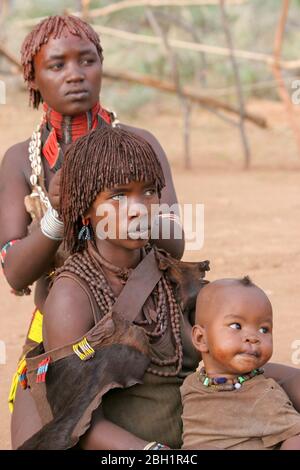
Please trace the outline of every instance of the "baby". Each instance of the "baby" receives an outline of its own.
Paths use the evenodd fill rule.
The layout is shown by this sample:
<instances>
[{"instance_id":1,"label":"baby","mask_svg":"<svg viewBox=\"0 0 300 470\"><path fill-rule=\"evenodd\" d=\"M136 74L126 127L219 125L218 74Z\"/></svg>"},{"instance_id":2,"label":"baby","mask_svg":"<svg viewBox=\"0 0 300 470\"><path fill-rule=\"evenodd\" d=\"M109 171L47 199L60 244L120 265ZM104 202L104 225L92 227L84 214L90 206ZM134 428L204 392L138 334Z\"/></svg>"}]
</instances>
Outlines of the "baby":
<instances>
[{"instance_id":1,"label":"baby","mask_svg":"<svg viewBox=\"0 0 300 470\"><path fill-rule=\"evenodd\" d=\"M272 356L272 306L266 294L247 277L240 279L222 279L208 284L200 291L197 300L195 325L192 332L193 344L202 355L204 367L186 378L181 388L183 407L183 449L197 449L209 446L216 448L235 450L247 449L251 450L300 449L300 416L292 405L283 389L272 379L268 379L264 376L262 367Z\"/></svg>"}]
</instances>

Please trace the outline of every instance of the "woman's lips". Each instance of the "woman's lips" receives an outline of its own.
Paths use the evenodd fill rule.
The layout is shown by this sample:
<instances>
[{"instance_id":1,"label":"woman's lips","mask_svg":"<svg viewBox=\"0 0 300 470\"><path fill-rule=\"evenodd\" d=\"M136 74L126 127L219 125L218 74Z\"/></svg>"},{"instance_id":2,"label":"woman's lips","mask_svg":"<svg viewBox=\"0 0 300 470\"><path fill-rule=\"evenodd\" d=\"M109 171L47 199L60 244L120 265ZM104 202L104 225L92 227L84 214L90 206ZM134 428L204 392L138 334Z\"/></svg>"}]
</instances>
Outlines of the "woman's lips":
<instances>
[{"instance_id":1,"label":"woman's lips","mask_svg":"<svg viewBox=\"0 0 300 470\"><path fill-rule=\"evenodd\" d=\"M65 95L73 100L81 100L87 98L88 94L88 91L86 90L75 90L67 93L67 94Z\"/></svg>"},{"instance_id":2,"label":"woman's lips","mask_svg":"<svg viewBox=\"0 0 300 470\"><path fill-rule=\"evenodd\" d=\"M133 240L140 239L147 239L149 238L149 234L150 228L145 229L147 230L139 231L139 230L131 232L128 232L128 237L131 239L135 239Z\"/></svg>"}]
</instances>

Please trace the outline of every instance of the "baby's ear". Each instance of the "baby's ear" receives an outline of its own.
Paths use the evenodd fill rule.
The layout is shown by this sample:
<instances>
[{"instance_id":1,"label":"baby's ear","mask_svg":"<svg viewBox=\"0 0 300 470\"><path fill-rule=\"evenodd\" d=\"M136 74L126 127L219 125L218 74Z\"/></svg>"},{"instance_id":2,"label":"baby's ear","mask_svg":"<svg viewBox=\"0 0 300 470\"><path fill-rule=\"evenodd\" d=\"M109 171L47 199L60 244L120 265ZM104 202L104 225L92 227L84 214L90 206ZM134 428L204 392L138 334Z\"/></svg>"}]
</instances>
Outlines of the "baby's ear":
<instances>
[{"instance_id":1,"label":"baby's ear","mask_svg":"<svg viewBox=\"0 0 300 470\"><path fill-rule=\"evenodd\" d=\"M208 347L206 340L206 335L205 328L202 326L197 324L193 326L192 331L192 341L194 346L198 351L202 353L206 353L209 352Z\"/></svg>"}]
</instances>

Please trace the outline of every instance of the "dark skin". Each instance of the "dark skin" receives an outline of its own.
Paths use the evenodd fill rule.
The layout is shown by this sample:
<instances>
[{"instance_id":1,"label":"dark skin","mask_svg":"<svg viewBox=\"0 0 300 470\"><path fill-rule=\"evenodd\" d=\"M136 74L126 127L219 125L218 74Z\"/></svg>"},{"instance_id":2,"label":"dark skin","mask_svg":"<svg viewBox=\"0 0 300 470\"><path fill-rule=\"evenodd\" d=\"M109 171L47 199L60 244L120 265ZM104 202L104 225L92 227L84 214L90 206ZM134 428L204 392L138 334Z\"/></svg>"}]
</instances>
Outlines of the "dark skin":
<instances>
[{"instance_id":1,"label":"dark skin","mask_svg":"<svg viewBox=\"0 0 300 470\"><path fill-rule=\"evenodd\" d=\"M22 239L10 249L6 257L4 272L7 279L11 286L16 289L22 289L36 281L35 304L42 312L46 297L48 285L44 274L48 269L60 244L45 237L39 229L27 236L27 228L31 220L24 206L24 197L31 193L30 177L31 169L28 157L29 139L12 147L6 152L2 161L0 175L0 247L10 240L17 239ZM95 76L99 76L100 62L96 71L91 65L93 73L91 78L88 71L90 66L82 62L82 50L74 36L62 37L64 46L60 52L70 74L66 75L64 67L56 71L51 71L51 80L45 82L46 66L43 60L49 52L49 43L43 46L35 58L36 74L34 85L48 101L48 106L53 107L59 93L63 103L62 113L71 106L69 99L63 95L67 83L70 88L93 82ZM13 448L21 443L35 431L39 428L40 423L29 391L22 391L18 390L12 422L12 430ZM127 126L123 127L145 138L153 147L161 163L166 181L166 186L162 192L161 201L171 205L177 202L176 195L169 165L165 154L158 141L147 131ZM299 392L300 372L296 369L278 365L269 365L267 371L275 380L281 381L295 406L300 410L300 396ZM46 164L44 165L46 186L49 190L49 197L54 207L58 207L59 187L59 175L54 175ZM184 250L184 240L168 240L156 242L161 247L167 249L174 257L181 258ZM72 103L72 109L76 108L78 113L86 111L91 105L81 98ZM92 53L96 52L93 43L86 41L85 47L89 47ZM58 76L57 86L51 87L54 72ZM21 422L30 423L31 428L22 429ZM32 419L26 420L24 416L25 410ZM57 39L57 45L62 40ZM73 68L78 71L73 74ZM38 76L42 79L39 83Z\"/></svg>"},{"instance_id":2,"label":"dark skin","mask_svg":"<svg viewBox=\"0 0 300 470\"><path fill-rule=\"evenodd\" d=\"M192 335L194 345L201 353L207 374L211 377L223 376L230 378L245 374L254 369L259 368L268 362L272 354L272 308L269 300L263 291L255 286L244 286L235 280L225 279L208 284L198 296L196 310L196 323L193 328Z\"/></svg>"},{"instance_id":3,"label":"dark skin","mask_svg":"<svg viewBox=\"0 0 300 470\"><path fill-rule=\"evenodd\" d=\"M53 286L45 304L43 333L45 350L49 350L63 346L67 342L72 342L94 326L93 315L88 298L83 290L79 289L77 284L70 279L60 279ZM110 204L115 209L117 216L116 220L123 225L126 221L129 228L138 216L133 208L137 204L141 204L149 210L152 204L158 204L159 200L152 182L133 182L100 193L85 216L89 219L94 232L96 234L97 224L102 220L104 216L97 216L96 211L101 204ZM142 450L148 442L143 440L104 418L101 405L93 414L90 428L80 440L80 448L87 450ZM141 260L141 250L150 239L133 239L129 237L125 239L119 239L120 224L116 228L116 238L103 240L95 239L98 251L107 260L113 264L123 268L135 268ZM104 271L112 289L117 297L120 293L123 287L109 271ZM119 208L126 195L128 212L119 216ZM207 446L202 449L213 450L211 446ZM151 228L151 223L149 219L149 233ZM140 225L136 222L138 233Z\"/></svg>"},{"instance_id":4,"label":"dark skin","mask_svg":"<svg viewBox=\"0 0 300 470\"><path fill-rule=\"evenodd\" d=\"M93 327L93 315L88 298L75 282L70 279L60 279L54 285L46 301L44 309L44 323L43 332L45 351L62 346L68 342L73 341ZM90 222L94 233L96 233L98 223L102 220L104 216L96 216L96 210L102 204L110 204L116 211L119 222L119 207L126 195L128 207L128 213L123 215L121 224L127 221L128 226L136 217L136 215L129 216L131 207L135 204L142 204L149 208L151 204L158 204L158 196L151 182L146 183L132 182L132 183L109 190L100 193L85 216ZM135 436L105 419L100 408L93 415L92 424L90 428L82 439L81 446L85 449L108 449L112 450L131 449L143 449L147 442ZM108 261L123 268L135 268L141 260L141 250L149 239L119 239L119 227L116 226L116 239L110 239L102 240L95 238L98 251ZM122 289L122 285L112 278L110 284L116 296ZM104 273L109 277L109 272Z\"/></svg>"},{"instance_id":5,"label":"dark skin","mask_svg":"<svg viewBox=\"0 0 300 470\"><path fill-rule=\"evenodd\" d=\"M272 307L268 298L262 290L255 286L244 286L236 280L226 279L211 283L204 287L198 296L196 310L196 322L192 331L192 337L195 348L201 353L206 373L210 377L221 377L233 378L247 373L254 369L265 367L273 352L272 341ZM281 450L300 450L300 436L295 436L284 441L281 446Z\"/></svg>"},{"instance_id":6,"label":"dark skin","mask_svg":"<svg viewBox=\"0 0 300 470\"><path fill-rule=\"evenodd\" d=\"M0 175L0 195L2 204L0 210L0 247L13 238L22 240L10 249L7 255L4 270L6 278L12 287L19 290L37 281L35 302L41 311L47 294L47 283L44 277L59 246L59 242L52 241L43 235L39 229L27 237L27 227L31 220L24 207L24 197L31 192L30 178L31 170L28 154L28 147L29 139L10 148L3 158ZM39 90L44 99L50 107L64 114L73 116L87 111L98 101L101 84L102 70L102 65L95 46L88 40L69 35L58 39L49 39L48 43L41 48L35 58L35 79L31 86ZM162 165L166 180L166 186L162 193L162 203L173 204L177 202L176 195L169 165L165 153L156 139L147 131L127 126L123 127L145 138L154 148ZM44 163L46 188L49 188L49 197L54 208L58 208L59 202L59 173L52 173L47 163ZM181 258L184 248L184 240L169 240L156 243L171 252L175 257Z\"/></svg>"},{"instance_id":7,"label":"dark skin","mask_svg":"<svg viewBox=\"0 0 300 470\"><path fill-rule=\"evenodd\" d=\"M24 197L31 193L30 177L31 169L28 154L29 139L11 147L6 153L2 161L0 173L0 247L11 240L21 239L8 251L5 262L4 273L11 287L20 290L36 282L34 303L42 312L48 291L48 281L45 273L48 272L60 243L45 237L39 228L27 236L27 228L32 220L24 207ZM31 86L40 91L43 98L51 108L64 114L76 115L87 111L98 102L101 85L102 65L94 45L88 40L69 35L58 39L49 39L48 43L42 46L34 59L35 71L35 79ZM20 392L18 387L12 422L12 437L13 447L17 446L40 426L39 418L29 391ZM122 126L146 139L153 147L162 165L167 186L162 191L161 201L170 205L177 203L177 199L168 160L161 146L152 134L144 130L128 126ZM59 208L59 173L53 174L45 160L44 164L45 182L53 208ZM171 240L157 241L157 245L168 250L174 257L181 258L184 250L184 240ZM29 425L24 429L21 424L25 421L24 415L25 411L32 418L26 421ZM67 147L60 142L61 147L65 151ZM85 91L76 95L75 91Z\"/></svg>"}]
</instances>

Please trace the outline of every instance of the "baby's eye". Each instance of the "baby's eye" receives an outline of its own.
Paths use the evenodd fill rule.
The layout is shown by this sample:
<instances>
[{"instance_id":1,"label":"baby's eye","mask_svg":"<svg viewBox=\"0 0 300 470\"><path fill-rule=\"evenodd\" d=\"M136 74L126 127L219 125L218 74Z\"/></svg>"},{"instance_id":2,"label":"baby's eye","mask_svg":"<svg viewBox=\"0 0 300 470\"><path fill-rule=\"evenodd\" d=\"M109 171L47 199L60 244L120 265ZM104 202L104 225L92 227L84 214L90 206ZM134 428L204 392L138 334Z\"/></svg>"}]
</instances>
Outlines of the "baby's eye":
<instances>
[{"instance_id":1,"label":"baby's eye","mask_svg":"<svg viewBox=\"0 0 300 470\"><path fill-rule=\"evenodd\" d=\"M84 59L83 61L82 59L82 64L85 65L89 65L95 62L95 60L93 59Z\"/></svg>"},{"instance_id":2,"label":"baby's eye","mask_svg":"<svg viewBox=\"0 0 300 470\"><path fill-rule=\"evenodd\" d=\"M237 322L230 324L229 327L235 329L239 330L241 329L241 325L238 323Z\"/></svg>"},{"instance_id":3,"label":"baby's eye","mask_svg":"<svg viewBox=\"0 0 300 470\"><path fill-rule=\"evenodd\" d=\"M259 332L260 332L264 334L268 333L269 332L269 328L265 327L261 327L259 330Z\"/></svg>"},{"instance_id":4,"label":"baby's eye","mask_svg":"<svg viewBox=\"0 0 300 470\"><path fill-rule=\"evenodd\" d=\"M112 200L119 201L125 201L126 199L126 195L124 194L115 194L117 195L113 195L111 198Z\"/></svg>"}]
</instances>

